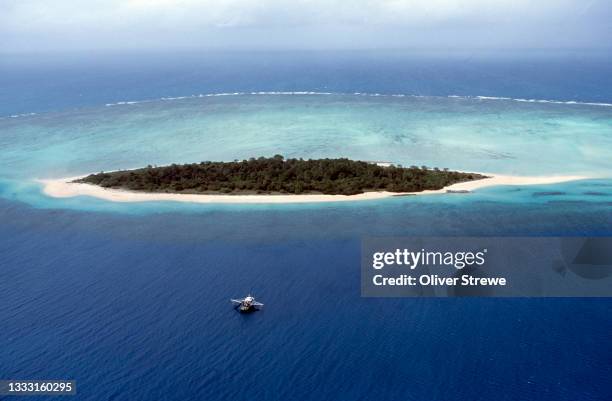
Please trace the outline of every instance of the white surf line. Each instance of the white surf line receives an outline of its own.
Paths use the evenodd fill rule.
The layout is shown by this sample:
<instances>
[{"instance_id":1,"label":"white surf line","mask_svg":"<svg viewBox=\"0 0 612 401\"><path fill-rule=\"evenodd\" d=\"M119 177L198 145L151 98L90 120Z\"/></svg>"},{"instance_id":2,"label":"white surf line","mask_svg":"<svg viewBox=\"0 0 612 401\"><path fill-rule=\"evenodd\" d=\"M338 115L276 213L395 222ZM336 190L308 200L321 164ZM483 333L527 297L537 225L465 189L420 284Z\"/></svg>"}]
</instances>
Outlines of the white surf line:
<instances>
[{"instance_id":1,"label":"white surf line","mask_svg":"<svg viewBox=\"0 0 612 401\"><path fill-rule=\"evenodd\" d=\"M67 198L79 196L88 196L114 202L136 202L169 201L210 204L211 203L252 204L279 203L308 203L329 202L360 201L381 199L395 196L445 194L456 192L470 192L481 188L504 185L535 185L552 184L585 179L590 177L574 175L552 176L516 176L489 174L483 174L489 177L479 180L457 183L438 190L428 190L410 193L399 193L383 191L379 192L370 192L354 195L327 195L323 194L283 195L224 195L161 193L150 193L125 190L104 188L97 185L71 182L81 177L54 179L35 180L43 185L43 193L48 196L56 198Z\"/></svg>"},{"instance_id":2,"label":"white surf line","mask_svg":"<svg viewBox=\"0 0 612 401\"><path fill-rule=\"evenodd\" d=\"M165 97L127 101L120 101L106 104L107 107L131 105L143 103L157 102L200 98L213 97L236 96L272 96L276 95L283 96L297 95L299 96L310 95L329 96L327 95L346 96L379 97L398 97L421 98L453 98L469 100L494 101L509 101L527 103L543 103L565 105L574 105L606 107L612 107L612 103L596 102L556 100L524 98L515 98L499 96L461 95L450 95L446 96L434 95L420 95L414 94L363 92L333 92L311 91L255 91L251 92L225 92L187 95L183 96Z\"/></svg>"},{"instance_id":3,"label":"white surf line","mask_svg":"<svg viewBox=\"0 0 612 401\"><path fill-rule=\"evenodd\" d=\"M234 92L204 93L181 96L170 96L137 100L125 100L103 104L107 107L126 106L148 103L200 98L232 96L267 96L277 95L281 96L296 95L311 95L328 96L330 95L343 96L381 97L412 98L445 98L470 100L493 101L509 101L527 103L543 103L564 105L608 107L612 107L612 103L598 102L553 100L541 99L513 98L500 96L460 95L424 95L393 93L344 92L296 91L260 91L256 92ZM27 117L42 114L57 112L62 110L53 110L55 111L35 112L0 116L0 120L11 118L16 118ZM84 107L77 107L75 110L96 106L86 106Z\"/></svg>"}]
</instances>

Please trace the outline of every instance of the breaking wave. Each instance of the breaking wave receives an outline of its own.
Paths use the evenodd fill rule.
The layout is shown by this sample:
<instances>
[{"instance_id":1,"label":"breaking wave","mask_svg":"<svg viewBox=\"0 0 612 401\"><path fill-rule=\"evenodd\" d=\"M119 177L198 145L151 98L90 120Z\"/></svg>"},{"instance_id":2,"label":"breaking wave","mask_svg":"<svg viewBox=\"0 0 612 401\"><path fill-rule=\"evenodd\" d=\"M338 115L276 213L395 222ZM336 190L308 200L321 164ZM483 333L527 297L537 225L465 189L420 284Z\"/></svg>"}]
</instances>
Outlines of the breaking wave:
<instances>
[{"instance_id":1,"label":"breaking wave","mask_svg":"<svg viewBox=\"0 0 612 401\"><path fill-rule=\"evenodd\" d=\"M27 117L37 115L37 113L31 112L30 113L26 113L16 114L5 116L0 117L0 119L17 118L23 117Z\"/></svg>"},{"instance_id":2,"label":"breaking wave","mask_svg":"<svg viewBox=\"0 0 612 401\"><path fill-rule=\"evenodd\" d=\"M505 101L527 103L555 104L564 105L585 106L612 107L612 103L552 100L486 96L476 96L454 95L443 96L425 95L403 94L391 94L364 92L330 92L308 91L255 91L251 92L226 92L188 95L184 96L166 97L139 100L121 101L105 104L106 107L126 106L146 103L183 100L188 99L214 97L239 96L272 96L276 95L283 96L289 96L293 95L302 96L329 96L333 95L340 96L386 97L403 98L443 98L484 101ZM40 114L32 112L4 116L0 116L0 120L15 118L28 117Z\"/></svg>"},{"instance_id":3,"label":"breaking wave","mask_svg":"<svg viewBox=\"0 0 612 401\"><path fill-rule=\"evenodd\" d=\"M108 103L104 106L110 107L124 105L129 105L160 101L168 101L189 99L196 98L212 97L235 96L245 96L268 95L332 95L336 94L340 95L340 93L306 91L305 91L260 91L256 92L227 92L203 94L197 94L185 96L169 97L163 97L155 99L151 99L132 101L123 101L112 103Z\"/></svg>"},{"instance_id":4,"label":"breaking wave","mask_svg":"<svg viewBox=\"0 0 612 401\"><path fill-rule=\"evenodd\" d=\"M490 100L509 101L529 103L545 103L554 104L577 105L595 106L606 107L612 107L612 103L594 102L565 101L557 100L536 99L516 98L504 97L482 96L464 96L452 95L448 98L474 99L479 100Z\"/></svg>"},{"instance_id":5,"label":"breaking wave","mask_svg":"<svg viewBox=\"0 0 612 401\"><path fill-rule=\"evenodd\" d=\"M407 94L391 94L360 92L345 93L341 92L296 91L256 91L252 92L228 92L201 94L197 94L185 96L169 97L163 97L155 99L150 99L130 101L121 101L113 103L107 103L105 106L109 107L163 101L169 101L210 97L239 96L256 96L260 95L269 96L278 95L285 96L296 95L300 96L309 95L323 96L327 95L348 96L383 97L399 97L422 98L444 98L443 96L434 96ZM570 101L539 99L515 98L507 97L450 95L445 98L486 101L509 101L527 103L540 103L607 107L612 107L612 103Z\"/></svg>"}]
</instances>

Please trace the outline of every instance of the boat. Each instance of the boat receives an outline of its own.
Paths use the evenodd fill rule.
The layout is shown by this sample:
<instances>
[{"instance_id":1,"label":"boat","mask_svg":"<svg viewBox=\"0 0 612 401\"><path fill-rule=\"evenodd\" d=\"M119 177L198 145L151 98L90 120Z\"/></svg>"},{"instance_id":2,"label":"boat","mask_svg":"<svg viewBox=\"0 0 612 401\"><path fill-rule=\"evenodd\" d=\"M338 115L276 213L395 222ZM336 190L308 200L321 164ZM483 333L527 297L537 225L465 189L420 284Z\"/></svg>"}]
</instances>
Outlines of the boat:
<instances>
[{"instance_id":1,"label":"boat","mask_svg":"<svg viewBox=\"0 0 612 401\"><path fill-rule=\"evenodd\" d=\"M254 297L249 294L245 298L239 299L233 299L229 300L235 305L235 307L239 312L244 313L252 312L260 309L264 304L256 301Z\"/></svg>"}]
</instances>

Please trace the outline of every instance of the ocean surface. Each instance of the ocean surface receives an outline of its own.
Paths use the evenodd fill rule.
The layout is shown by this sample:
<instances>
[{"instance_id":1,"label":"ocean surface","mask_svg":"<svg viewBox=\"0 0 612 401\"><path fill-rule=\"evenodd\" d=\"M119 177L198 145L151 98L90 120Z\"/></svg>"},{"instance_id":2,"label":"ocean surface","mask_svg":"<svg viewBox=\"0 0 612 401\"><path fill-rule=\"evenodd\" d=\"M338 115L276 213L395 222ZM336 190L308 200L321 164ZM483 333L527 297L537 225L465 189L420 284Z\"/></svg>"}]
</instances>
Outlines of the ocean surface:
<instances>
[{"instance_id":1,"label":"ocean surface","mask_svg":"<svg viewBox=\"0 0 612 401\"><path fill-rule=\"evenodd\" d=\"M531 55L464 56L406 55L397 52L281 53L70 55L58 57L7 56L0 60L0 274L0 379L76 379L79 400L518 400L609 400L612 396L612 301L605 299L372 299L360 297L360 240L366 236L612 236L612 61L605 56ZM294 205L210 205L161 202L122 204L87 198L54 199L44 196L36 179L66 177L106 170L206 160L231 160L278 153L291 157L343 157L465 170L522 175L580 174L590 179L553 185L490 187L471 194L392 198L377 201ZM242 316L233 310L228 300L251 292L267 306L260 312Z\"/></svg>"}]
</instances>

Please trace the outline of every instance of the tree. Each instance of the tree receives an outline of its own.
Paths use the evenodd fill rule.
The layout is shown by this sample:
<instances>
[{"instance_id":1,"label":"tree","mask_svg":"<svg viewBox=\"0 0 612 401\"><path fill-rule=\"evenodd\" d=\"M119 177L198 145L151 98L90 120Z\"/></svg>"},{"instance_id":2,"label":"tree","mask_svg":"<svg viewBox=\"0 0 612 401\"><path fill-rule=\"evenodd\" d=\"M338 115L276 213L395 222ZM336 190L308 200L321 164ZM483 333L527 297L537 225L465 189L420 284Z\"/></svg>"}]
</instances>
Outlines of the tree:
<instances>
[{"instance_id":1,"label":"tree","mask_svg":"<svg viewBox=\"0 0 612 401\"><path fill-rule=\"evenodd\" d=\"M463 173L435 168L431 171L425 166L404 168L399 165L386 167L361 161L353 161L346 158L332 159L285 159L281 154L270 158L261 157L231 162L205 162L181 165L174 164L163 167L153 167L149 165L142 169L93 174L77 181L97 185L108 188L122 188L137 191L181 192L185 191L207 193L215 192L230 193L241 193L247 191L255 191L259 193L318 193L351 195L368 191L385 190L396 192L408 192L429 189L439 189L453 183L485 177L477 174Z\"/></svg>"}]
</instances>

